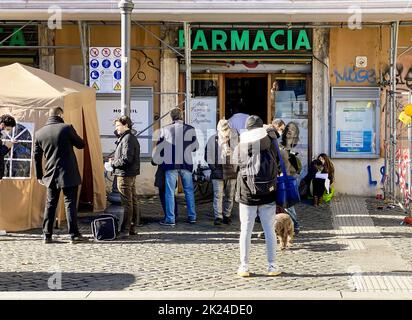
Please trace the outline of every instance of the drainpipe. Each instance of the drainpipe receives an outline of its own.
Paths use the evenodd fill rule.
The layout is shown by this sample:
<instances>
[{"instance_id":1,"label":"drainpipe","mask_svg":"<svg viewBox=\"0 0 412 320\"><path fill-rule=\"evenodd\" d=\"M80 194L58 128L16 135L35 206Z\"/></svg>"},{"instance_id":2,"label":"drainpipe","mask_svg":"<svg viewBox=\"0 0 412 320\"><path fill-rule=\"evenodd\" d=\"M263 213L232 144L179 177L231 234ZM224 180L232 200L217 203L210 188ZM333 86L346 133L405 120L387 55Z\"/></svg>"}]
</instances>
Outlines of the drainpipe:
<instances>
[{"instance_id":1,"label":"drainpipe","mask_svg":"<svg viewBox=\"0 0 412 320\"><path fill-rule=\"evenodd\" d=\"M191 112L191 58L191 43L190 24L186 22L184 22L184 30L185 48L185 52L186 74L186 88L185 111L185 122L190 124Z\"/></svg>"}]
</instances>

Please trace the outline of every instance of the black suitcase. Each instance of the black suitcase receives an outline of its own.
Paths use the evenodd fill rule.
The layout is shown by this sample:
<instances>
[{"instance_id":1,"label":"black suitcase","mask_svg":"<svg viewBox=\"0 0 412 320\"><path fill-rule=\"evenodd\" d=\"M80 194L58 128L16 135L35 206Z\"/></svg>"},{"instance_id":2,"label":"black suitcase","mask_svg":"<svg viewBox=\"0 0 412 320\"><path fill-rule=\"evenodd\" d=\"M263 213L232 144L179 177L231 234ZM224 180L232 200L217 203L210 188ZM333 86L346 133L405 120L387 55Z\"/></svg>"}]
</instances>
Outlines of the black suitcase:
<instances>
[{"instance_id":1,"label":"black suitcase","mask_svg":"<svg viewBox=\"0 0 412 320\"><path fill-rule=\"evenodd\" d=\"M91 222L91 227L93 236L95 240L100 241L106 241L115 240L116 238L119 225L118 224L118 220L115 216L108 214L104 214L99 216Z\"/></svg>"}]
</instances>

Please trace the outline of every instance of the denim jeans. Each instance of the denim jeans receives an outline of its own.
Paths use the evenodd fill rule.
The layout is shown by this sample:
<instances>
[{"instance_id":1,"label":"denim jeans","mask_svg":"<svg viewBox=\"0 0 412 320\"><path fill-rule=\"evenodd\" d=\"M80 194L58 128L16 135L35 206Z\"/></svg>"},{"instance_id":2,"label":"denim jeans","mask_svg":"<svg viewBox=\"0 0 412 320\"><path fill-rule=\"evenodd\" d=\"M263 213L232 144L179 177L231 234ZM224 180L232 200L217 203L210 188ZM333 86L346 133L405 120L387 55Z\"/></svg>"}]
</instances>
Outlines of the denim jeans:
<instances>
[{"instance_id":1,"label":"denim jeans","mask_svg":"<svg viewBox=\"0 0 412 320\"><path fill-rule=\"evenodd\" d=\"M285 212L290 216L292 220L294 225L294 229L297 230L299 229L299 224L295 208L292 206L293 207L285 208L284 207Z\"/></svg>"},{"instance_id":2,"label":"denim jeans","mask_svg":"<svg viewBox=\"0 0 412 320\"><path fill-rule=\"evenodd\" d=\"M181 177L184 191L187 208L188 220L196 220L195 202L192 175L190 171L182 169L176 170L168 170L165 172L166 192L165 196L166 208L166 222L171 223L175 223L175 189L177 181L178 175Z\"/></svg>"},{"instance_id":3,"label":"denim jeans","mask_svg":"<svg viewBox=\"0 0 412 320\"><path fill-rule=\"evenodd\" d=\"M276 251L276 236L274 227L275 219L276 204L274 201L273 203L256 206L250 206L239 203L239 214L241 225L241 230L239 243L240 247L240 268L244 271L248 271L250 247L251 243L251 238L256 216L259 215L265 236L267 259L269 267L275 265Z\"/></svg>"},{"instance_id":4,"label":"denim jeans","mask_svg":"<svg viewBox=\"0 0 412 320\"><path fill-rule=\"evenodd\" d=\"M214 219L218 218L223 219L223 217L230 217L234 202L234 197L236 186L236 179L230 179L224 180L216 179L212 179L213 190L214 196L213 202L214 214Z\"/></svg>"}]
</instances>

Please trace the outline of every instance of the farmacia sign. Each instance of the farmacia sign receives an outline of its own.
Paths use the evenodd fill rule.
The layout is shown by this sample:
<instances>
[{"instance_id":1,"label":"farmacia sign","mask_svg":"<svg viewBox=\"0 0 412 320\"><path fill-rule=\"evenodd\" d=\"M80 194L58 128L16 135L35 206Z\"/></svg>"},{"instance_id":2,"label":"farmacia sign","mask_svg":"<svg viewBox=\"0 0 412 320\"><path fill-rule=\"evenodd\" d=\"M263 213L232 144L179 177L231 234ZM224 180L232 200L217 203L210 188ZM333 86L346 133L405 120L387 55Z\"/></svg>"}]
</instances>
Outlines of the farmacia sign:
<instances>
[{"instance_id":1,"label":"farmacia sign","mask_svg":"<svg viewBox=\"0 0 412 320\"><path fill-rule=\"evenodd\" d=\"M294 30L290 29L260 30L238 30L204 29L193 29L191 34L192 44L192 50L217 51L254 51L261 50L266 51L273 50L282 51L311 50L311 46L307 32L305 29ZM184 48L184 30L179 30L179 47Z\"/></svg>"}]
</instances>

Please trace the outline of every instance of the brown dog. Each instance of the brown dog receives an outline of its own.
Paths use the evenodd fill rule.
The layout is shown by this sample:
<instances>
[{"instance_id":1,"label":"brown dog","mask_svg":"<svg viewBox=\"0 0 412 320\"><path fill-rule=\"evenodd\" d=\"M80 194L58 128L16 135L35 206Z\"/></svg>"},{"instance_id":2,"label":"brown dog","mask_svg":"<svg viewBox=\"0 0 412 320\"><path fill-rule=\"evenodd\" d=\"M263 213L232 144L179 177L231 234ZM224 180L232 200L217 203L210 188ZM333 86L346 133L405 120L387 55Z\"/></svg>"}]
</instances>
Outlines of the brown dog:
<instances>
[{"instance_id":1,"label":"brown dog","mask_svg":"<svg viewBox=\"0 0 412 320\"><path fill-rule=\"evenodd\" d=\"M277 237L279 241L281 250L283 250L287 247L293 246L292 245L292 243L294 235L294 231L293 222L289 215L286 213L278 213L276 215L275 230Z\"/></svg>"}]
</instances>

